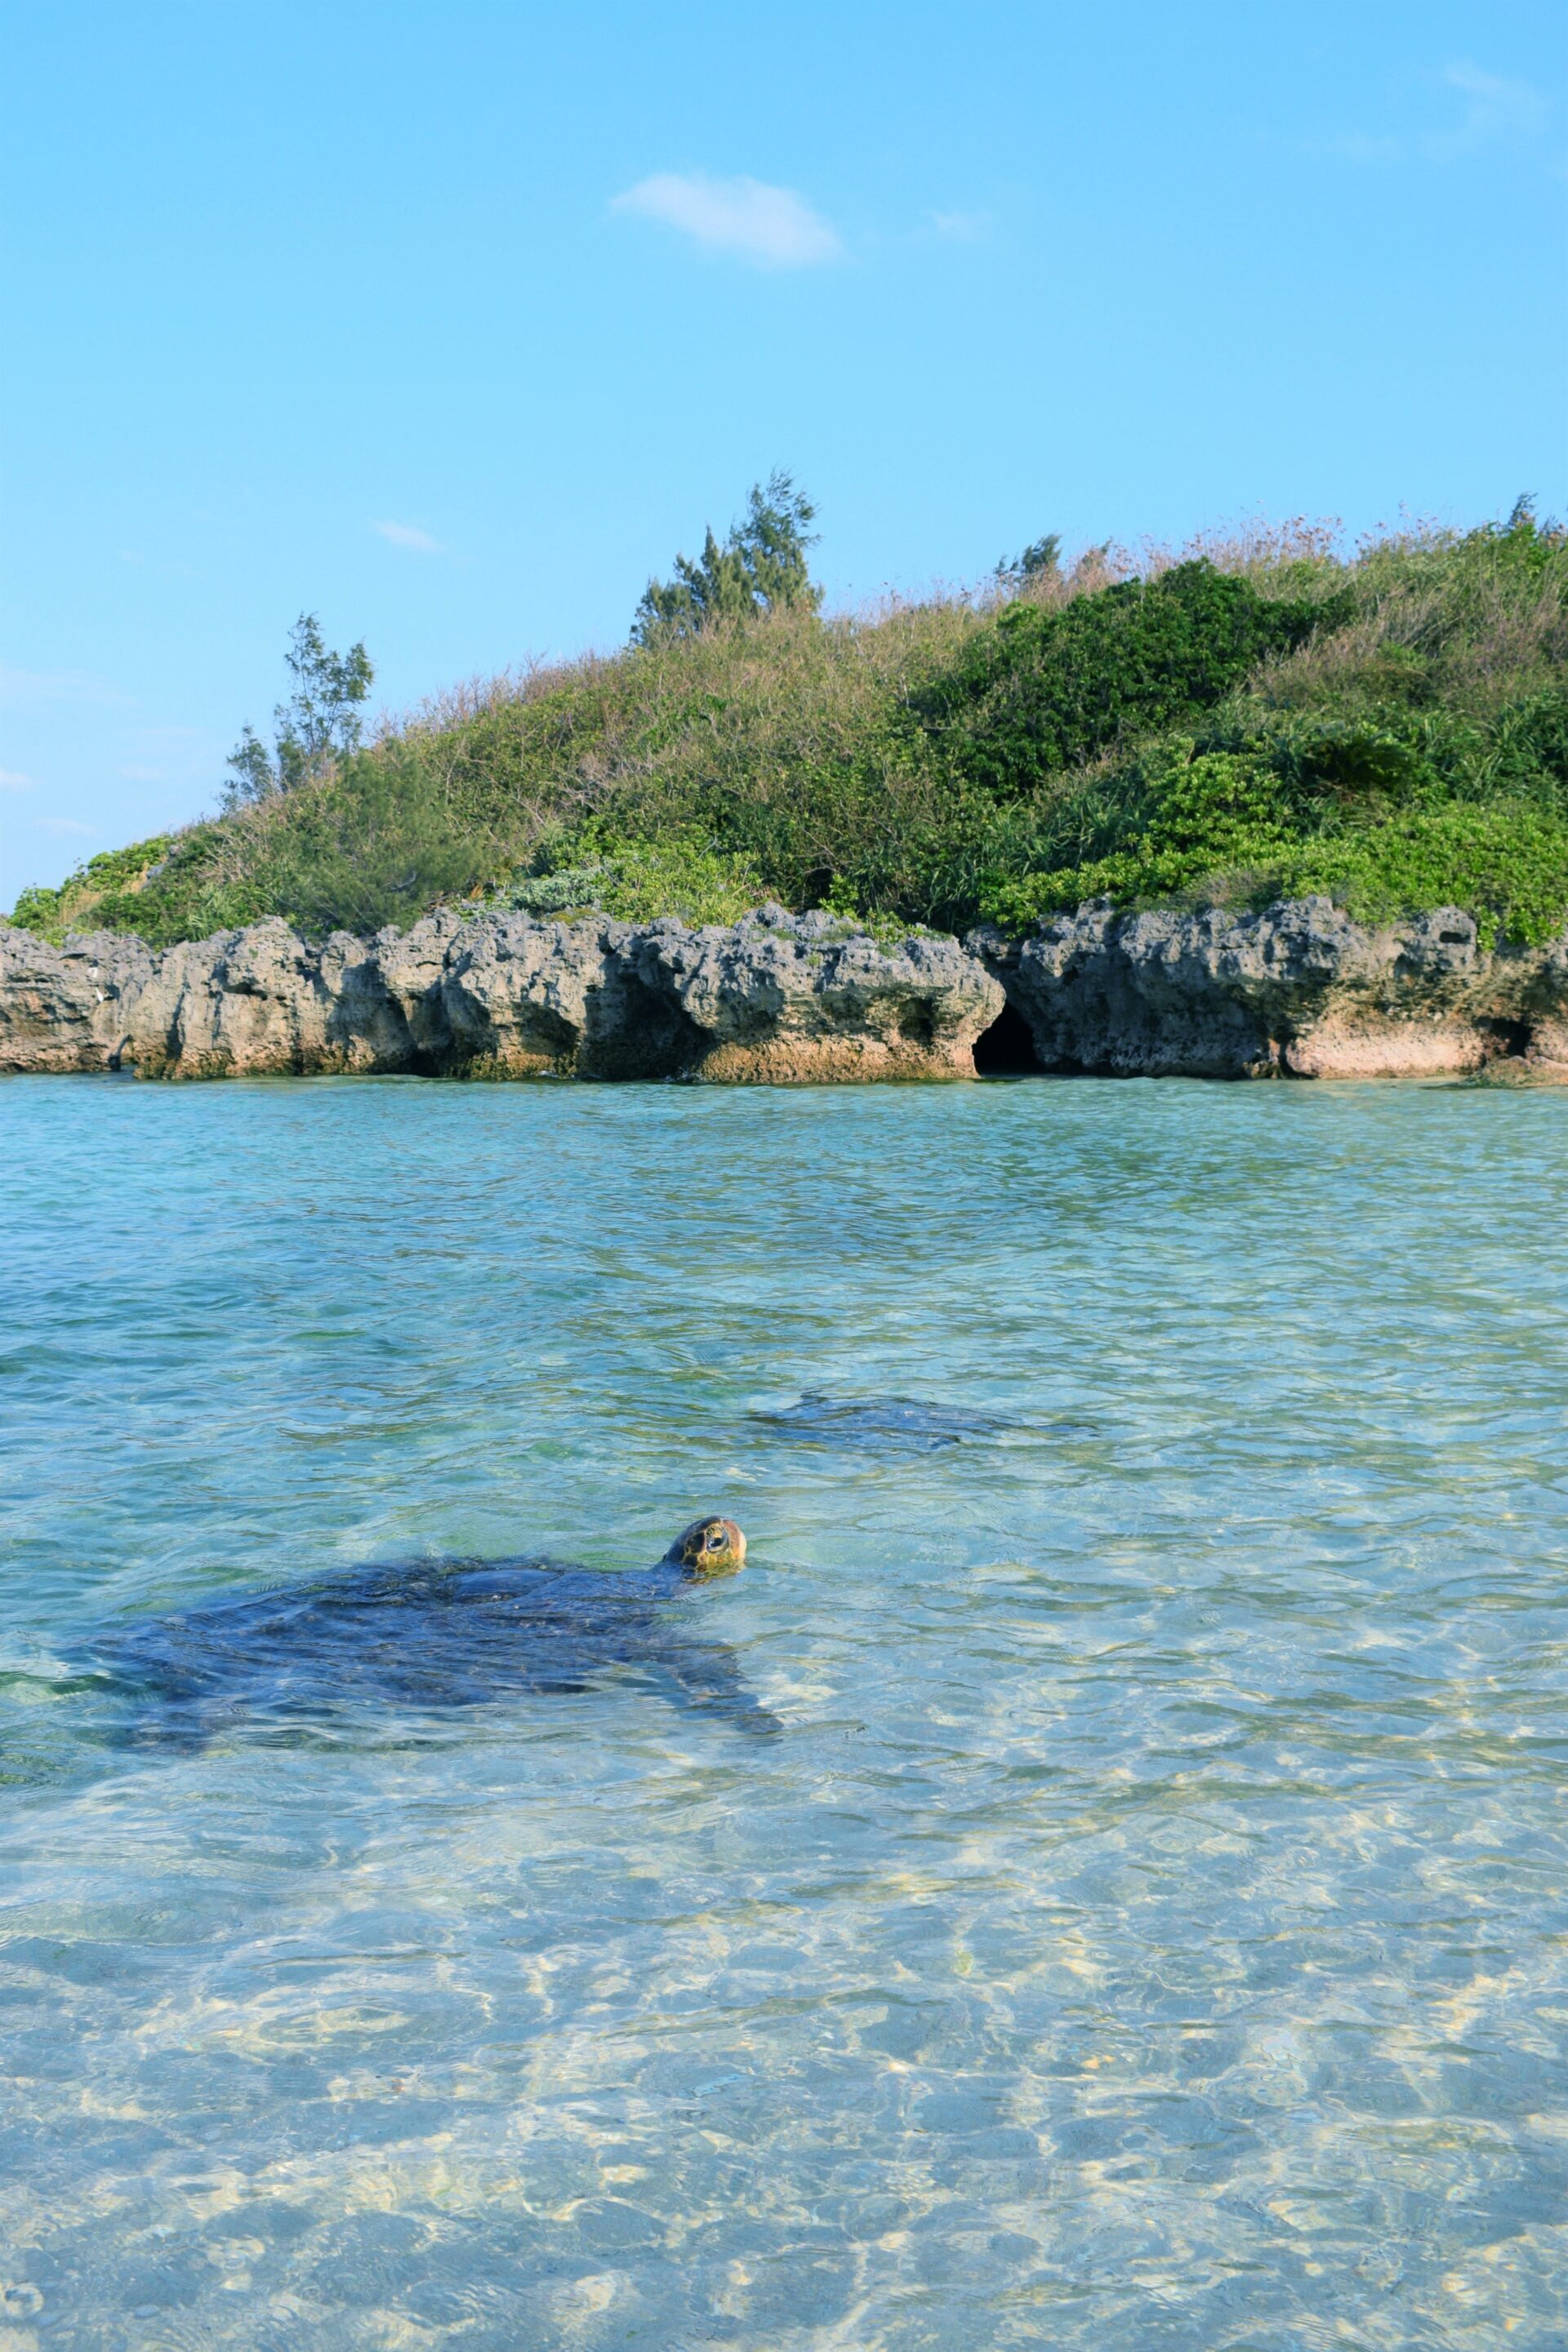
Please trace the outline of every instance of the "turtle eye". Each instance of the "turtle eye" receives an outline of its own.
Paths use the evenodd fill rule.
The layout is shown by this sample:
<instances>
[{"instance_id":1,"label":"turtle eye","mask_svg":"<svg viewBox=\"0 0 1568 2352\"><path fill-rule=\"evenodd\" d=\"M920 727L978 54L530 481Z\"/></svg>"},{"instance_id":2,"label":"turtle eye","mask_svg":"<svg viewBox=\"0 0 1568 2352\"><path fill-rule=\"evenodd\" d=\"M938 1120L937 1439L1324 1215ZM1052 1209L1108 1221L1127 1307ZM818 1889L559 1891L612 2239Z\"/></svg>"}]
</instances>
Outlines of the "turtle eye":
<instances>
[{"instance_id":1,"label":"turtle eye","mask_svg":"<svg viewBox=\"0 0 1568 2352\"><path fill-rule=\"evenodd\" d=\"M711 1550L726 1549L727 1536L722 1528L710 1528L708 1534L707 1548Z\"/></svg>"}]
</instances>

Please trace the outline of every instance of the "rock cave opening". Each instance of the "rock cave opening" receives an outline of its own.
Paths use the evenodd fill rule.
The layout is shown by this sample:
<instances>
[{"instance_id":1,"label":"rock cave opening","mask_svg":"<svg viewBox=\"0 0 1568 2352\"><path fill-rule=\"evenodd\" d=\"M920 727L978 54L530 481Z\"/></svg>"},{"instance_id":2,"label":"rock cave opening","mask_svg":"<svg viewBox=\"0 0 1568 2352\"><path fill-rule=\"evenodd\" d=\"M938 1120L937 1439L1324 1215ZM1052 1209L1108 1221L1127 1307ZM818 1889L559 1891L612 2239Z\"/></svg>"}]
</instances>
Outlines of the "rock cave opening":
<instances>
[{"instance_id":1,"label":"rock cave opening","mask_svg":"<svg viewBox=\"0 0 1568 2352\"><path fill-rule=\"evenodd\" d=\"M649 1080L683 1076L699 1064L713 1041L676 1004L632 971L616 973L609 986L590 999L588 1031L583 1053L583 1075L594 1077Z\"/></svg>"},{"instance_id":2,"label":"rock cave opening","mask_svg":"<svg viewBox=\"0 0 1568 2352\"><path fill-rule=\"evenodd\" d=\"M1016 1007L1008 1002L991 1025L976 1040L973 1050L976 1074L983 1077L1012 1077L1038 1074L1041 1068L1028 1024Z\"/></svg>"},{"instance_id":3,"label":"rock cave opening","mask_svg":"<svg viewBox=\"0 0 1568 2352\"><path fill-rule=\"evenodd\" d=\"M1494 1017L1481 1019L1477 1024L1491 1046L1491 1058L1524 1059L1528 1055L1531 1027L1527 1020L1516 1018Z\"/></svg>"}]
</instances>

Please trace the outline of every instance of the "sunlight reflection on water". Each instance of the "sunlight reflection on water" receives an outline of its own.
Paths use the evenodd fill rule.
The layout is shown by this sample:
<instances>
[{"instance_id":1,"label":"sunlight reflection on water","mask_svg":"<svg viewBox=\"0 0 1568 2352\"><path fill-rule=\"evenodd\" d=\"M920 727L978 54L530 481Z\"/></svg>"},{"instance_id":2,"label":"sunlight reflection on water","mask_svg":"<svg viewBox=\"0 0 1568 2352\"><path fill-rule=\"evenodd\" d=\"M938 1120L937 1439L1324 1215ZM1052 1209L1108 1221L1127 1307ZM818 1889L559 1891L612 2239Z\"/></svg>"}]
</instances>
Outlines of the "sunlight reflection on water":
<instances>
[{"instance_id":1,"label":"sunlight reflection on water","mask_svg":"<svg viewBox=\"0 0 1568 2352\"><path fill-rule=\"evenodd\" d=\"M0 1605L0 2352L163 2352L163 2347L699 2347L859 2351L1559 2345L1567 2321L1563 1685L1568 1624L1563 1437L1567 1097L1451 1089L1054 1084L795 1093L313 1081L184 1088L24 1079L0 1086L14 1182L1 1254L5 1580ZM109 1747L73 1664L102 1626L379 1559L551 1552L605 1569L644 1566L700 1508L731 1510L752 1538L747 1574L684 1603L786 1728L759 1742L634 1672L451 1715L357 1701L294 1745L232 1730L203 1753L142 1757ZM930 1407L947 1440L921 1444L889 1402Z\"/></svg>"}]
</instances>

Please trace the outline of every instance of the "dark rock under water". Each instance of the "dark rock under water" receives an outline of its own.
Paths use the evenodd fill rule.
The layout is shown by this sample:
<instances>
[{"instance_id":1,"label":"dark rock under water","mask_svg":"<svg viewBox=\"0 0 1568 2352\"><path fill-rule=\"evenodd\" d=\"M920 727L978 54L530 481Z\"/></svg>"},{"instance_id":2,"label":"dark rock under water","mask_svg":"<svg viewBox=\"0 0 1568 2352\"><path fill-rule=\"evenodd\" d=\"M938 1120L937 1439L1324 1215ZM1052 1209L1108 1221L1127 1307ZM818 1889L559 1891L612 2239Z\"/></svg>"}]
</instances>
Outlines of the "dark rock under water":
<instances>
[{"instance_id":1,"label":"dark rock under water","mask_svg":"<svg viewBox=\"0 0 1568 2352\"><path fill-rule=\"evenodd\" d=\"M729 1644L700 1639L688 1620L702 1597L675 1562L643 1573L602 1573L540 1559L489 1561L464 1560L372 1567L338 1580L230 1598L103 1633L80 1653L87 1683L119 1704L110 1738L138 1748L197 1750L229 1736L300 1738L391 1707L402 1717L494 1704L517 1696L582 1694L628 1673L683 1708L713 1715L744 1732L765 1735L781 1727L747 1685Z\"/></svg>"}]
</instances>

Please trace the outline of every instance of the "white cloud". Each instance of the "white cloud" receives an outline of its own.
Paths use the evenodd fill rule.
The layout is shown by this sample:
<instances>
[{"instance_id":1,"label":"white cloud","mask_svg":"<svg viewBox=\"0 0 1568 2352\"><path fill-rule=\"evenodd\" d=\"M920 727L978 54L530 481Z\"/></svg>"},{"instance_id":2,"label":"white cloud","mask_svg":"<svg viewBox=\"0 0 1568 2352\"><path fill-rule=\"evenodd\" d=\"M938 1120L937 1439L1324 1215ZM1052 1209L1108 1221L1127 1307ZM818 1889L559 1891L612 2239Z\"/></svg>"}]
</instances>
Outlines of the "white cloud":
<instances>
[{"instance_id":1,"label":"white cloud","mask_svg":"<svg viewBox=\"0 0 1568 2352\"><path fill-rule=\"evenodd\" d=\"M379 520L372 523L371 528L391 544L405 550L426 554L438 554L446 551L434 538L417 528L391 520Z\"/></svg>"},{"instance_id":2,"label":"white cloud","mask_svg":"<svg viewBox=\"0 0 1568 2352\"><path fill-rule=\"evenodd\" d=\"M1542 97L1527 83L1487 73L1469 61L1458 61L1447 68L1443 79L1447 85L1464 95L1468 102L1463 121L1452 131L1425 142L1428 152L1440 159L1467 152L1497 138L1537 129L1546 107Z\"/></svg>"},{"instance_id":3,"label":"white cloud","mask_svg":"<svg viewBox=\"0 0 1568 2352\"><path fill-rule=\"evenodd\" d=\"M1334 142L1339 151L1357 162L1371 163L1395 163L1416 157L1437 163L1452 162L1502 141L1529 139L1542 128L1548 110L1544 96L1526 82L1491 74L1467 59L1447 66L1438 81L1428 76L1426 87L1458 92L1467 101L1460 120L1449 130L1418 134L1348 132Z\"/></svg>"},{"instance_id":4,"label":"white cloud","mask_svg":"<svg viewBox=\"0 0 1568 2352\"><path fill-rule=\"evenodd\" d=\"M1340 135L1331 143L1334 149L1354 162L1368 163L1398 161L1405 152L1405 143L1394 136L1350 131Z\"/></svg>"},{"instance_id":5,"label":"white cloud","mask_svg":"<svg viewBox=\"0 0 1568 2352\"><path fill-rule=\"evenodd\" d=\"M100 831L98 827L66 817L36 818L34 822L36 828L55 834L90 837Z\"/></svg>"},{"instance_id":6,"label":"white cloud","mask_svg":"<svg viewBox=\"0 0 1568 2352\"><path fill-rule=\"evenodd\" d=\"M55 703L96 703L128 704L133 698L104 681L85 673L69 671L30 671L0 664L0 701L10 707L28 708Z\"/></svg>"},{"instance_id":7,"label":"white cloud","mask_svg":"<svg viewBox=\"0 0 1568 2352\"><path fill-rule=\"evenodd\" d=\"M933 211L928 215L936 236L944 241L959 243L975 243L983 239L990 226L992 215L983 211Z\"/></svg>"},{"instance_id":8,"label":"white cloud","mask_svg":"<svg viewBox=\"0 0 1568 2352\"><path fill-rule=\"evenodd\" d=\"M718 180L700 174L662 173L651 176L613 200L612 209L661 221L681 230L711 249L736 254L763 267L803 267L835 260L844 250L837 231L794 191L743 177Z\"/></svg>"},{"instance_id":9,"label":"white cloud","mask_svg":"<svg viewBox=\"0 0 1568 2352\"><path fill-rule=\"evenodd\" d=\"M20 792L34 789L36 780L21 772L0 769L0 790Z\"/></svg>"}]
</instances>

